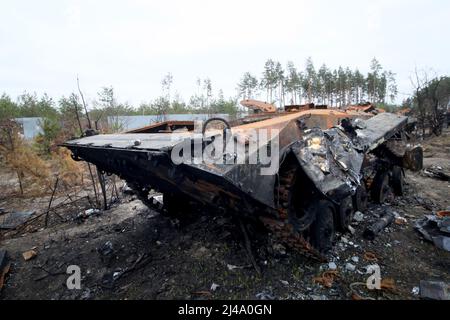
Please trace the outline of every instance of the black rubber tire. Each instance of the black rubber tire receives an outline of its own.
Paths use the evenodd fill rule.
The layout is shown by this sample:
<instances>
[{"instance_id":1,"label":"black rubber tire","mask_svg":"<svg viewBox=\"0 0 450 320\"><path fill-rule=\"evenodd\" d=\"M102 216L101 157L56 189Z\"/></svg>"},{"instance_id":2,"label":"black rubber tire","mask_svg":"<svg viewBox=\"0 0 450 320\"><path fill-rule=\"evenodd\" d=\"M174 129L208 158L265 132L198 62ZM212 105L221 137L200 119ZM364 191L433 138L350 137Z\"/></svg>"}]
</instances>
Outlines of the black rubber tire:
<instances>
[{"instance_id":1,"label":"black rubber tire","mask_svg":"<svg viewBox=\"0 0 450 320\"><path fill-rule=\"evenodd\" d=\"M355 210L355 211L364 212L366 211L368 203L368 196L366 188L364 182L361 182L361 185L357 187L355 195L353 197L353 206Z\"/></svg>"},{"instance_id":2,"label":"black rubber tire","mask_svg":"<svg viewBox=\"0 0 450 320\"><path fill-rule=\"evenodd\" d=\"M403 171L401 167L396 166L392 169L391 174L391 184L393 191L396 196L403 196L404 192L404 178Z\"/></svg>"},{"instance_id":3,"label":"black rubber tire","mask_svg":"<svg viewBox=\"0 0 450 320\"><path fill-rule=\"evenodd\" d=\"M390 185L389 172L387 171L382 171L377 174L372 184L371 192L372 200L378 204L382 204L386 202L390 197L392 195L392 191Z\"/></svg>"},{"instance_id":4,"label":"black rubber tire","mask_svg":"<svg viewBox=\"0 0 450 320\"><path fill-rule=\"evenodd\" d=\"M352 221L354 213L353 200L351 196L344 198L341 202L339 207L339 211L338 224L339 230L344 232L347 231Z\"/></svg>"},{"instance_id":5,"label":"black rubber tire","mask_svg":"<svg viewBox=\"0 0 450 320\"><path fill-rule=\"evenodd\" d=\"M334 209L334 205L329 201L325 200L321 200L314 204L316 212L316 218L310 228L310 243L315 249L321 253L325 253L331 250L335 236Z\"/></svg>"}]
</instances>

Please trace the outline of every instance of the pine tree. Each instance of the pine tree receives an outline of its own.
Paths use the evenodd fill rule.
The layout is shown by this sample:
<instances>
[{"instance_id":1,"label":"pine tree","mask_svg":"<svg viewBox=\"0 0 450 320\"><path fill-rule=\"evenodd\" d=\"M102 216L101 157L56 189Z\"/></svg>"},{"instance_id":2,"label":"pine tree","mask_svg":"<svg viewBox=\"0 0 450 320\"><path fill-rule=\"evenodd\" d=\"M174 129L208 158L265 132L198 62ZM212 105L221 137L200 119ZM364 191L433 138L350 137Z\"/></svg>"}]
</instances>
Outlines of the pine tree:
<instances>
[{"instance_id":1,"label":"pine tree","mask_svg":"<svg viewBox=\"0 0 450 320\"><path fill-rule=\"evenodd\" d=\"M307 99L307 103L311 103L314 101L315 95L316 74L313 62L311 57L309 57L306 62L305 75L303 86L305 97Z\"/></svg>"},{"instance_id":2,"label":"pine tree","mask_svg":"<svg viewBox=\"0 0 450 320\"><path fill-rule=\"evenodd\" d=\"M285 87L287 92L291 95L290 104L297 104L297 94L300 89L301 85L300 77L293 63L294 62L289 61L287 65L287 75L285 81Z\"/></svg>"},{"instance_id":3,"label":"pine tree","mask_svg":"<svg viewBox=\"0 0 450 320\"><path fill-rule=\"evenodd\" d=\"M281 63L277 62L275 65L274 75L275 77L274 82L275 80L276 85L278 88L278 95L279 107L282 108L284 107L285 92L284 85L285 79L283 66L282 68Z\"/></svg>"},{"instance_id":4,"label":"pine tree","mask_svg":"<svg viewBox=\"0 0 450 320\"><path fill-rule=\"evenodd\" d=\"M245 100L254 98L255 95L258 88L258 79L251 74L252 73L246 72L241 79L241 80L238 85L238 90L240 98L241 97Z\"/></svg>"},{"instance_id":5,"label":"pine tree","mask_svg":"<svg viewBox=\"0 0 450 320\"><path fill-rule=\"evenodd\" d=\"M275 70L275 63L272 59L268 59L265 64L264 69L263 75L260 83L261 87L265 89L267 94L267 102L272 103L273 101L273 91L276 87L277 81Z\"/></svg>"}]
</instances>

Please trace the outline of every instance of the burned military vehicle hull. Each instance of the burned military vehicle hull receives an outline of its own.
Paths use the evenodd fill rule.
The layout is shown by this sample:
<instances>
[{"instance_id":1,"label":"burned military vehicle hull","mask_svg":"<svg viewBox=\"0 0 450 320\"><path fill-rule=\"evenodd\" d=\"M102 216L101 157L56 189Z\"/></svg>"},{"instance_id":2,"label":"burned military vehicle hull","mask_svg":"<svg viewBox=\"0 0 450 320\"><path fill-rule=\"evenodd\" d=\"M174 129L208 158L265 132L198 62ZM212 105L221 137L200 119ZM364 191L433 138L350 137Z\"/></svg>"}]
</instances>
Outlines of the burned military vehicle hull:
<instances>
[{"instance_id":1,"label":"burned military vehicle hull","mask_svg":"<svg viewBox=\"0 0 450 320\"><path fill-rule=\"evenodd\" d=\"M262 120L246 121L236 121L231 125L222 119L212 119L225 125L225 129L209 128L211 121L207 121L198 131L192 122L165 122L123 134L97 135L66 142L63 146L70 148L74 160L83 160L94 164L103 172L116 174L126 181L146 204L152 207L153 199L149 196L151 189L163 193L165 209L168 213L184 211L193 203L240 216L261 221L281 241L309 257L321 259L332 244L336 229L347 229L355 209L363 211L369 194L375 201L382 202L392 194L402 192L402 168L421 169L422 149L407 145L407 117L384 113L371 118L357 113L313 109L305 111L263 115ZM205 161L204 154L210 148L216 161ZM261 162L262 155L270 155L270 162Z\"/></svg>"}]
</instances>

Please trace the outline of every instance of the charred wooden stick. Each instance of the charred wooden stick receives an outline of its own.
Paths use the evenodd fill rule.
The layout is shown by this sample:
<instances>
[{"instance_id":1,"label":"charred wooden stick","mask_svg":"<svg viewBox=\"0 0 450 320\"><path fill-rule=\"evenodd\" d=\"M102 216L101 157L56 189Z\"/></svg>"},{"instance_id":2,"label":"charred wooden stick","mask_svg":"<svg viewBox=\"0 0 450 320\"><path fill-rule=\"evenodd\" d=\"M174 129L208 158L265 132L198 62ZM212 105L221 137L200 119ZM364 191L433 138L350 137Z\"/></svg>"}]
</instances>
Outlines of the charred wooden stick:
<instances>
[{"instance_id":1,"label":"charred wooden stick","mask_svg":"<svg viewBox=\"0 0 450 320\"><path fill-rule=\"evenodd\" d=\"M86 119L87 117L88 124L88 128L91 129L92 129L91 121L89 117L89 113L87 109L87 106L85 101L84 96L81 90L80 86L80 82L77 74L77 85L79 93L81 97L85 113Z\"/></svg>"},{"instance_id":2,"label":"charred wooden stick","mask_svg":"<svg viewBox=\"0 0 450 320\"><path fill-rule=\"evenodd\" d=\"M46 213L45 222L45 227L49 226L48 225L48 218L50 210L54 197L55 194L58 186L59 180L59 175L56 179L54 187L52 191L52 193L48 206Z\"/></svg>"},{"instance_id":3,"label":"charred wooden stick","mask_svg":"<svg viewBox=\"0 0 450 320\"><path fill-rule=\"evenodd\" d=\"M67 273L65 272L52 272L46 269L42 266L33 266L33 268L39 269L47 273L44 275L34 279L34 281L40 281L50 276L55 276L64 275Z\"/></svg>"},{"instance_id":4,"label":"charred wooden stick","mask_svg":"<svg viewBox=\"0 0 450 320\"><path fill-rule=\"evenodd\" d=\"M259 276L260 274L261 276L261 271L255 259L252 251L250 239L249 239L247 231L241 219L239 219L239 222L241 230L244 236L245 245L245 249L250 260L255 269Z\"/></svg>"},{"instance_id":5,"label":"charred wooden stick","mask_svg":"<svg viewBox=\"0 0 450 320\"><path fill-rule=\"evenodd\" d=\"M105 182L105 178L103 173L97 168L97 173L101 189L103 198L103 210L108 210L107 196Z\"/></svg>"},{"instance_id":6,"label":"charred wooden stick","mask_svg":"<svg viewBox=\"0 0 450 320\"><path fill-rule=\"evenodd\" d=\"M87 163L88 167L88 168L92 182L93 187L94 191L94 193L96 201L97 207L99 207L99 202L97 190L96 185L95 179L93 174L92 171L91 167L89 163Z\"/></svg>"},{"instance_id":7,"label":"charred wooden stick","mask_svg":"<svg viewBox=\"0 0 450 320\"><path fill-rule=\"evenodd\" d=\"M17 234L27 226L29 225L38 219L47 214L47 211L45 211L28 220L26 222L19 226L13 229L8 231L6 234L10 235L12 232L16 232L12 234L15 235ZM67 203L66 203L69 198L70 197L67 198L61 203L51 208L50 207L49 213L58 209L71 205L80 200L84 199L88 199L89 202L89 196L84 196ZM63 217L58 214L56 215L62 219L60 220L66 220Z\"/></svg>"}]
</instances>

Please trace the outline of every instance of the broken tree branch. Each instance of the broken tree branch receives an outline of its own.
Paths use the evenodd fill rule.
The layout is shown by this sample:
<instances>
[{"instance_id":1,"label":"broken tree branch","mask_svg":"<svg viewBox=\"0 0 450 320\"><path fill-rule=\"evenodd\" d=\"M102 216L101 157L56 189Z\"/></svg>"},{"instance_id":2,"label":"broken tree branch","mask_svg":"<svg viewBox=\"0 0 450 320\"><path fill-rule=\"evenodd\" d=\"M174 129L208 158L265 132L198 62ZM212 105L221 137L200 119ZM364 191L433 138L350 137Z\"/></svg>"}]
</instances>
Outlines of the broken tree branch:
<instances>
[{"instance_id":1,"label":"broken tree branch","mask_svg":"<svg viewBox=\"0 0 450 320\"><path fill-rule=\"evenodd\" d=\"M52 193L48 206L45 216L45 227L49 226L48 225L48 219L50 210L54 197L55 194L58 186L59 180L59 176L57 176L54 187L52 191Z\"/></svg>"},{"instance_id":2,"label":"broken tree branch","mask_svg":"<svg viewBox=\"0 0 450 320\"><path fill-rule=\"evenodd\" d=\"M104 174L100 171L98 167L97 168L97 173L101 189L103 197L103 209L106 210L108 209L107 198L106 190L105 185L105 181Z\"/></svg>"},{"instance_id":3,"label":"broken tree branch","mask_svg":"<svg viewBox=\"0 0 450 320\"><path fill-rule=\"evenodd\" d=\"M83 104L83 106L85 111L85 115L87 119L88 123L88 128L91 129L92 129L91 122L89 116L88 109L87 111L87 106L85 101L84 96L80 88L80 85L78 75L77 76L77 84L78 90L80 94Z\"/></svg>"},{"instance_id":4,"label":"broken tree branch","mask_svg":"<svg viewBox=\"0 0 450 320\"><path fill-rule=\"evenodd\" d=\"M91 168L90 163L87 162L87 164L91 179L94 191L95 198L97 207L101 206L100 205L97 191L96 182Z\"/></svg>"},{"instance_id":5,"label":"broken tree branch","mask_svg":"<svg viewBox=\"0 0 450 320\"><path fill-rule=\"evenodd\" d=\"M247 231L241 219L239 217L239 222L241 230L244 236L245 245L245 249L250 260L255 269L259 276L260 274L261 276L261 271L254 257L251 246L250 239L249 239Z\"/></svg>"}]
</instances>

